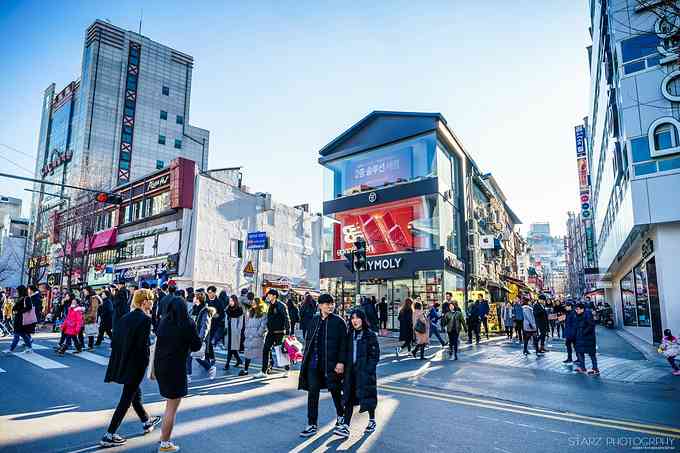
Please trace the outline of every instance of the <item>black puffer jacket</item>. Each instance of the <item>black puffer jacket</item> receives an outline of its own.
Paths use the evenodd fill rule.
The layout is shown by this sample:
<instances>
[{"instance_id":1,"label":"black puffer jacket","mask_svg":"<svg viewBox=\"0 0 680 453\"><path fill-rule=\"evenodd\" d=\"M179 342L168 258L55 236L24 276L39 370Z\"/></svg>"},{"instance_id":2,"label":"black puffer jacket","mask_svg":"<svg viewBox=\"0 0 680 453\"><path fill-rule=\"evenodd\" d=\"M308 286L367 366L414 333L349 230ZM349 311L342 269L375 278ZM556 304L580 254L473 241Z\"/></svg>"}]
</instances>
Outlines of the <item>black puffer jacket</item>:
<instances>
[{"instance_id":1,"label":"black puffer jacket","mask_svg":"<svg viewBox=\"0 0 680 453\"><path fill-rule=\"evenodd\" d=\"M356 392L354 396L354 400L360 407L360 412L364 412L370 410L374 410L377 406L377 377L376 373L377 365L380 359L380 349L377 335L369 329L362 331L361 337L357 340L356 363L353 362L354 350L353 331L347 335L347 341L343 393L346 403L350 397L351 385L353 376L357 375L357 381Z\"/></svg>"},{"instance_id":2,"label":"black puffer jacket","mask_svg":"<svg viewBox=\"0 0 680 453\"><path fill-rule=\"evenodd\" d=\"M534 316L536 323L537 327L540 332L545 332L548 330L549 326L548 316L546 311L544 307L539 302L533 305Z\"/></svg>"},{"instance_id":3,"label":"black puffer jacket","mask_svg":"<svg viewBox=\"0 0 680 453\"><path fill-rule=\"evenodd\" d=\"M581 315L575 314L575 349L577 353L591 354L596 352L596 325L590 310L585 310Z\"/></svg>"},{"instance_id":4,"label":"black puffer jacket","mask_svg":"<svg viewBox=\"0 0 680 453\"><path fill-rule=\"evenodd\" d=\"M277 299L276 303L270 304L267 314L267 324L268 334L282 334L284 335L290 331L290 321L287 307L284 303Z\"/></svg>"},{"instance_id":5,"label":"black puffer jacket","mask_svg":"<svg viewBox=\"0 0 680 453\"><path fill-rule=\"evenodd\" d=\"M335 374L335 368L338 363L345 364L346 359L347 335L347 327L343 319L339 316L335 314L330 314L326 320L326 325L325 338L319 338L319 347L323 348L323 362L317 365L321 367L326 378L323 388L340 388L342 377ZM305 339L304 355L301 366L298 388L302 390L309 390L309 386L307 380L307 372L309 368L312 356L313 345L319 333L321 324L321 316L319 314L314 316L310 326L310 329Z\"/></svg>"}]
</instances>

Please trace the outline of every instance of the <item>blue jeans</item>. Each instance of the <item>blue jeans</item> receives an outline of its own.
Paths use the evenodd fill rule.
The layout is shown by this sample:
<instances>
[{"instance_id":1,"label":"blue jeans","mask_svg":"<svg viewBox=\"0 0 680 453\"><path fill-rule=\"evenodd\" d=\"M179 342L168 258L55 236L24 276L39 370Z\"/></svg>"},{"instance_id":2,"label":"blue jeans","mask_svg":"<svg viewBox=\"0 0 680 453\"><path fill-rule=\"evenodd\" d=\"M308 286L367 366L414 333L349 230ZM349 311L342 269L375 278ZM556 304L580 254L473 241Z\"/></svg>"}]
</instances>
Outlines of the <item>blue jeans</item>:
<instances>
[{"instance_id":1,"label":"blue jeans","mask_svg":"<svg viewBox=\"0 0 680 453\"><path fill-rule=\"evenodd\" d=\"M430 332L429 337L431 338L433 334L437 337L440 342L442 346L446 343L442 338L440 334L437 325L431 322L430 327Z\"/></svg>"},{"instance_id":2,"label":"blue jeans","mask_svg":"<svg viewBox=\"0 0 680 453\"><path fill-rule=\"evenodd\" d=\"M25 346L29 349L33 348L32 347L32 342L31 335L26 333L20 333L14 332L13 340L10 347L10 351L13 351L16 347L18 343L20 338L23 339Z\"/></svg>"}]
</instances>

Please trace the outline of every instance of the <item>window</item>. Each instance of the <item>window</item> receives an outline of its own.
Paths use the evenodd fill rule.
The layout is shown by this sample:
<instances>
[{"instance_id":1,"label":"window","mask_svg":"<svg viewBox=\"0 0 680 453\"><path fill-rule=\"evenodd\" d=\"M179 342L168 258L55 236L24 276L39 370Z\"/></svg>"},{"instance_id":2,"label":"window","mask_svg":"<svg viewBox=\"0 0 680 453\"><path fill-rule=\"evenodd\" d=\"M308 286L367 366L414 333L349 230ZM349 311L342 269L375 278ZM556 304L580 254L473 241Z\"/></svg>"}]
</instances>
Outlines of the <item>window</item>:
<instances>
[{"instance_id":1,"label":"window","mask_svg":"<svg viewBox=\"0 0 680 453\"><path fill-rule=\"evenodd\" d=\"M161 213L169 209L170 209L170 196L169 192L165 192L147 200L149 216L153 216Z\"/></svg>"},{"instance_id":2,"label":"window","mask_svg":"<svg viewBox=\"0 0 680 453\"><path fill-rule=\"evenodd\" d=\"M166 137L163 135L159 135L158 139L158 143L162 145L165 145L166 143Z\"/></svg>"},{"instance_id":3,"label":"window","mask_svg":"<svg viewBox=\"0 0 680 453\"><path fill-rule=\"evenodd\" d=\"M621 298L622 305L623 321L625 326L637 326L636 303L635 298L633 278L632 272L630 272L624 276L620 282Z\"/></svg>"},{"instance_id":4,"label":"window","mask_svg":"<svg viewBox=\"0 0 680 453\"><path fill-rule=\"evenodd\" d=\"M167 120L168 115L166 111L161 110L160 113L160 119L163 120Z\"/></svg>"},{"instance_id":5,"label":"window","mask_svg":"<svg viewBox=\"0 0 680 453\"><path fill-rule=\"evenodd\" d=\"M140 200L141 201L137 201L132 204L131 221L135 221L140 219L141 217L142 219L142 201Z\"/></svg>"},{"instance_id":6,"label":"window","mask_svg":"<svg viewBox=\"0 0 680 453\"><path fill-rule=\"evenodd\" d=\"M174 146L177 149L181 149L182 147L182 141L178 139L175 139Z\"/></svg>"},{"instance_id":7,"label":"window","mask_svg":"<svg viewBox=\"0 0 680 453\"><path fill-rule=\"evenodd\" d=\"M624 74L626 75L646 69L645 68L645 61L643 60L639 60L641 61L634 62L627 64L623 65L624 70Z\"/></svg>"},{"instance_id":8,"label":"window","mask_svg":"<svg viewBox=\"0 0 680 453\"><path fill-rule=\"evenodd\" d=\"M271 239L270 242L270 248L263 250L262 250L264 262L269 263L273 263L273 247Z\"/></svg>"},{"instance_id":9,"label":"window","mask_svg":"<svg viewBox=\"0 0 680 453\"><path fill-rule=\"evenodd\" d=\"M177 115L176 119L176 123L181 125L185 123L184 122L183 116L179 115Z\"/></svg>"},{"instance_id":10,"label":"window","mask_svg":"<svg viewBox=\"0 0 680 453\"><path fill-rule=\"evenodd\" d=\"M655 149L660 150L668 149L674 147L676 139L674 138L675 133L675 129L672 125L668 124L664 124L657 127L654 132L654 141Z\"/></svg>"},{"instance_id":11,"label":"window","mask_svg":"<svg viewBox=\"0 0 680 453\"><path fill-rule=\"evenodd\" d=\"M633 162L640 162L644 161L651 160L649 149L649 142L647 137L639 137L630 141L631 145L631 150Z\"/></svg>"},{"instance_id":12,"label":"window","mask_svg":"<svg viewBox=\"0 0 680 453\"><path fill-rule=\"evenodd\" d=\"M676 158L674 159L659 161L658 166L659 164L659 171L665 171L677 169L680 169L680 158Z\"/></svg>"},{"instance_id":13,"label":"window","mask_svg":"<svg viewBox=\"0 0 680 453\"><path fill-rule=\"evenodd\" d=\"M169 96L169 87L165 86L163 86L162 89L162 94L166 96Z\"/></svg>"},{"instance_id":14,"label":"window","mask_svg":"<svg viewBox=\"0 0 680 453\"><path fill-rule=\"evenodd\" d=\"M231 239L230 242L230 255L231 257L242 258L243 254L242 255L243 245L243 241L238 239Z\"/></svg>"},{"instance_id":15,"label":"window","mask_svg":"<svg viewBox=\"0 0 680 453\"><path fill-rule=\"evenodd\" d=\"M156 160L156 169L163 169L164 167L164 162L161 160Z\"/></svg>"},{"instance_id":16,"label":"window","mask_svg":"<svg viewBox=\"0 0 680 453\"><path fill-rule=\"evenodd\" d=\"M633 271L635 278L636 309L637 319L637 325L640 327L651 327L647 282L647 273L644 265L641 263L635 267Z\"/></svg>"},{"instance_id":17,"label":"window","mask_svg":"<svg viewBox=\"0 0 680 453\"><path fill-rule=\"evenodd\" d=\"M275 211L273 210L271 210L267 212L267 224L270 226L275 226Z\"/></svg>"},{"instance_id":18,"label":"window","mask_svg":"<svg viewBox=\"0 0 680 453\"><path fill-rule=\"evenodd\" d=\"M623 64L627 62L656 53L659 42L659 37L655 34L651 33L649 34L641 35L625 40L621 42L621 51Z\"/></svg>"}]
</instances>

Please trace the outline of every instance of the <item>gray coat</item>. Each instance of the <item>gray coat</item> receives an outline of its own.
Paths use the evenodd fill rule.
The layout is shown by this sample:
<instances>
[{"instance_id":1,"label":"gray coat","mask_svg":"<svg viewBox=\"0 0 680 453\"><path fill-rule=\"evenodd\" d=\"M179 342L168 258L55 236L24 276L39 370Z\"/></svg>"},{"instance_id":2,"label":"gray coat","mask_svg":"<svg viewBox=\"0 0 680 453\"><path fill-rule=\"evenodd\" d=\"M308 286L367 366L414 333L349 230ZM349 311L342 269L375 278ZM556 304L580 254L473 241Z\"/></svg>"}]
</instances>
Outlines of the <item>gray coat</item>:
<instances>
[{"instance_id":1,"label":"gray coat","mask_svg":"<svg viewBox=\"0 0 680 453\"><path fill-rule=\"evenodd\" d=\"M242 315L238 317L231 317L227 316L225 320L225 327L226 331L225 336L225 342L228 350L240 351L241 328L242 330L245 315Z\"/></svg>"},{"instance_id":2,"label":"gray coat","mask_svg":"<svg viewBox=\"0 0 680 453\"><path fill-rule=\"evenodd\" d=\"M528 305L523 305L522 309L524 318L523 321L523 330L529 332L537 332L536 322L533 311L532 307Z\"/></svg>"},{"instance_id":3,"label":"gray coat","mask_svg":"<svg viewBox=\"0 0 680 453\"><path fill-rule=\"evenodd\" d=\"M253 360L261 361L264 344L264 340L267 330L267 317L265 313L260 317L250 317L250 309L245 316L245 340L244 357Z\"/></svg>"}]
</instances>

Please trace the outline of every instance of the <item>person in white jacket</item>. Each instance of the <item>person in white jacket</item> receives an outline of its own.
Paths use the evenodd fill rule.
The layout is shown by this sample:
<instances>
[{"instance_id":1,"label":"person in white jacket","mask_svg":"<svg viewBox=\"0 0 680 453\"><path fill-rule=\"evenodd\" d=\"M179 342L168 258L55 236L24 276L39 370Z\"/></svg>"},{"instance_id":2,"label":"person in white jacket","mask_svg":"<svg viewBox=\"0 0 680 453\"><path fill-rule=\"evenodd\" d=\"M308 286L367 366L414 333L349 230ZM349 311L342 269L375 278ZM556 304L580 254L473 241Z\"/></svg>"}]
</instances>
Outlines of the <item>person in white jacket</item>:
<instances>
[{"instance_id":1,"label":"person in white jacket","mask_svg":"<svg viewBox=\"0 0 680 453\"><path fill-rule=\"evenodd\" d=\"M523 354L528 356L528 343L530 338L533 338L534 347L537 355L542 355L539 351L537 334L537 328L533 310L527 299L524 299L522 303L523 317L523 333L524 345Z\"/></svg>"}]
</instances>

